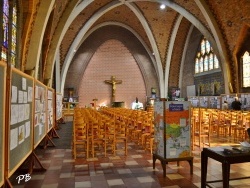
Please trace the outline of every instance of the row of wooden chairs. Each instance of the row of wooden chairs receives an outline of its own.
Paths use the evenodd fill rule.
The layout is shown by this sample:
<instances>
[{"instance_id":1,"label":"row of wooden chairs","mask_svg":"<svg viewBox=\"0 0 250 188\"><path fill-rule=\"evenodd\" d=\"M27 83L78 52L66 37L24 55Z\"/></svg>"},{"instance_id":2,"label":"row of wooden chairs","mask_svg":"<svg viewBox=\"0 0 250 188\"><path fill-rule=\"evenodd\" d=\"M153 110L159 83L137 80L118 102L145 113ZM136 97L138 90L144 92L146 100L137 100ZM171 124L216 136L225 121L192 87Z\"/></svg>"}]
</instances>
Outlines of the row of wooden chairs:
<instances>
[{"instance_id":1,"label":"row of wooden chairs","mask_svg":"<svg viewBox=\"0 0 250 188\"><path fill-rule=\"evenodd\" d=\"M153 115L152 111L147 111L135 110L123 108L103 108L102 111L105 114L112 117L114 116L120 121L124 122L127 126L127 130L128 140L137 144L142 147L146 150L150 150L151 154L153 150L154 132Z\"/></svg>"},{"instance_id":2,"label":"row of wooden chairs","mask_svg":"<svg viewBox=\"0 0 250 188\"><path fill-rule=\"evenodd\" d=\"M210 140L211 136L220 137L230 137L236 142L243 141L249 138L246 130L250 127L250 112L234 111L226 110L210 109L196 108L192 108L191 111L192 138L193 146L198 146L200 147L206 145L210 146Z\"/></svg>"},{"instance_id":3,"label":"row of wooden chairs","mask_svg":"<svg viewBox=\"0 0 250 188\"><path fill-rule=\"evenodd\" d=\"M97 154L104 154L105 157L109 153L116 155L116 152L123 151L126 156L127 154L127 137L126 133L127 133L125 124L113 118L111 118L92 109L82 108L84 109L75 109L74 113L73 130L73 137L72 148L74 159L79 155L83 155L87 158L93 158L97 156ZM123 142L123 147L118 147L117 145Z\"/></svg>"}]
</instances>

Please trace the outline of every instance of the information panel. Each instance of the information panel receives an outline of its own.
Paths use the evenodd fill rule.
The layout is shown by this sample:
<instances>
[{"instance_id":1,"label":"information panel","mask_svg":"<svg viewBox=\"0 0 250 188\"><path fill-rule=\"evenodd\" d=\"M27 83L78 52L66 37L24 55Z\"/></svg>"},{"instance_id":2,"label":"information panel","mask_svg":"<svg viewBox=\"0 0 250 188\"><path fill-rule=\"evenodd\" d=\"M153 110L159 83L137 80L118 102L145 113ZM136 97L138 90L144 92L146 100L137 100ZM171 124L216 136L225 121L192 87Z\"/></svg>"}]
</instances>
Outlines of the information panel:
<instances>
[{"instance_id":1,"label":"information panel","mask_svg":"<svg viewBox=\"0 0 250 188\"><path fill-rule=\"evenodd\" d=\"M191 103L186 101L157 101L154 105L155 129L155 145L156 147L153 153L165 159L180 158L191 157L191 150L190 117L190 111Z\"/></svg>"},{"instance_id":2,"label":"information panel","mask_svg":"<svg viewBox=\"0 0 250 188\"><path fill-rule=\"evenodd\" d=\"M62 118L62 111L63 107L62 100L62 94L60 93L56 93L56 120L60 120L58 119Z\"/></svg>"},{"instance_id":3,"label":"information panel","mask_svg":"<svg viewBox=\"0 0 250 188\"><path fill-rule=\"evenodd\" d=\"M168 101L166 103L165 109L166 131L165 129L166 139L166 158L177 158L190 157L191 155L191 137L190 130L191 132L190 119L190 106L191 108L190 102L186 102Z\"/></svg>"},{"instance_id":4,"label":"information panel","mask_svg":"<svg viewBox=\"0 0 250 188\"><path fill-rule=\"evenodd\" d=\"M34 148L38 147L37 146L45 136L46 134L46 122L47 118L46 113L47 95L47 88L45 85L38 81L36 81L35 84L35 105L34 110L35 108L34 117Z\"/></svg>"},{"instance_id":5,"label":"information panel","mask_svg":"<svg viewBox=\"0 0 250 188\"><path fill-rule=\"evenodd\" d=\"M50 88L48 88L47 91L47 116L48 114L47 121L47 132L49 132L52 128L54 124L55 120L54 122L55 115L54 112L55 100L54 93L54 89Z\"/></svg>"},{"instance_id":6,"label":"information panel","mask_svg":"<svg viewBox=\"0 0 250 188\"><path fill-rule=\"evenodd\" d=\"M5 89L6 83L6 64L2 62L0 62L0 115L1 113L0 118L0 187L3 185L4 181L4 157L5 133L5 97L6 87Z\"/></svg>"},{"instance_id":7,"label":"information panel","mask_svg":"<svg viewBox=\"0 0 250 188\"><path fill-rule=\"evenodd\" d=\"M9 151L8 170L9 174L7 175L11 176L20 165L24 162L27 157L31 154L33 146L33 104L34 82L33 78L14 68L11 68L11 80L10 113L9 128L8 126L9 132L8 142L9 146L8 151Z\"/></svg>"}]
</instances>

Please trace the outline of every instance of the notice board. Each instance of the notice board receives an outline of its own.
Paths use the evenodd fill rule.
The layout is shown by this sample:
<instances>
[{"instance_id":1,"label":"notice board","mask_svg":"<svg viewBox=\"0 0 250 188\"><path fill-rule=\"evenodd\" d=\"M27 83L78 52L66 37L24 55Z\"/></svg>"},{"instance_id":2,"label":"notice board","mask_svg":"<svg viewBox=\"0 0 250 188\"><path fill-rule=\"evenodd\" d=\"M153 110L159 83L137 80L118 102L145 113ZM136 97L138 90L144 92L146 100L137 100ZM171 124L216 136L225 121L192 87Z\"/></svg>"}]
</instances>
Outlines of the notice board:
<instances>
[{"instance_id":1,"label":"notice board","mask_svg":"<svg viewBox=\"0 0 250 188\"><path fill-rule=\"evenodd\" d=\"M46 113L47 99L47 86L38 81L35 81L35 95L34 118L34 148L38 147L37 146L45 136L46 134L46 125L47 117Z\"/></svg>"},{"instance_id":2,"label":"notice board","mask_svg":"<svg viewBox=\"0 0 250 188\"><path fill-rule=\"evenodd\" d=\"M55 113L54 115L55 111L54 109L55 107L55 100L54 89L52 88L47 88L47 117L48 115L47 120L47 132L48 132L53 128L55 120Z\"/></svg>"},{"instance_id":3,"label":"notice board","mask_svg":"<svg viewBox=\"0 0 250 188\"><path fill-rule=\"evenodd\" d=\"M5 153L4 155L5 137L5 101L6 83L6 63L2 62L0 62L0 115L1 113L0 120L0 187L3 185L4 181L4 159Z\"/></svg>"},{"instance_id":4,"label":"notice board","mask_svg":"<svg viewBox=\"0 0 250 188\"><path fill-rule=\"evenodd\" d=\"M20 166L31 153L33 148L33 105L34 83L34 79L28 75L27 75L17 69L13 68L11 69L10 106L10 116L8 128L8 146L9 144L8 153L8 173L9 177L14 173L16 169Z\"/></svg>"},{"instance_id":5,"label":"notice board","mask_svg":"<svg viewBox=\"0 0 250 188\"><path fill-rule=\"evenodd\" d=\"M63 106L62 101L62 94L60 93L56 93L56 120L60 120L58 119L62 118L62 110Z\"/></svg>"}]
</instances>

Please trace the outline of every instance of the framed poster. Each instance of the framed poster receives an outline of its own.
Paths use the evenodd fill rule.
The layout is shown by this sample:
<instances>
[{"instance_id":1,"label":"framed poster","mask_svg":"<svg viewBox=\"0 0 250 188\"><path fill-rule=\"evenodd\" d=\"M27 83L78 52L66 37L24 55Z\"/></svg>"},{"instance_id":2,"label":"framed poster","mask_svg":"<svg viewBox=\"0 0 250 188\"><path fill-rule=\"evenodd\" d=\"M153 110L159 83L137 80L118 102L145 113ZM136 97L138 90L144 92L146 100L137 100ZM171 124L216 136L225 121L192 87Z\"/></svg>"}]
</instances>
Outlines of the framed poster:
<instances>
[{"instance_id":1,"label":"framed poster","mask_svg":"<svg viewBox=\"0 0 250 188\"><path fill-rule=\"evenodd\" d=\"M62 99L63 101L62 97L62 94L60 93L56 93L56 120L60 120L58 119L62 118L62 112L63 106Z\"/></svg>"},{"instance_id":2,"label":"framed poster","mask_svg":"<svg viewBox=\"0 0 250 188\"><path fill-rule=\"evenodd\" d=\"M47 87L43 84L40 82L36 80L35 83L35 94L34 115L34 148L38 147L37 146L42 140L45 137L46 133L46 127L47 115L46 111L47 101Z\"/></svg>"},{"instance_id":3,"label":"framed poster","mask_svg":"<svg viewBox=\"0 0 250 188\"><path fill-rule=\"evenodd\" d=\"M221 107L221 97L219 96L210 96L209 99L209 108L216 109L220 109Z\"/></svg>"},{"instance_id":4,"label":"framed poster","mask_svg":"<svg viewBox=\"0 0 250 188\"><path fill-rule=\"evenodd\" d=\"M55 121L55 113L54 115L55 109L54 111L55 107L55 100L54 89L52 88L47 88L47 132L48 132L53 128Z\"/></svg>"}]
</instances>

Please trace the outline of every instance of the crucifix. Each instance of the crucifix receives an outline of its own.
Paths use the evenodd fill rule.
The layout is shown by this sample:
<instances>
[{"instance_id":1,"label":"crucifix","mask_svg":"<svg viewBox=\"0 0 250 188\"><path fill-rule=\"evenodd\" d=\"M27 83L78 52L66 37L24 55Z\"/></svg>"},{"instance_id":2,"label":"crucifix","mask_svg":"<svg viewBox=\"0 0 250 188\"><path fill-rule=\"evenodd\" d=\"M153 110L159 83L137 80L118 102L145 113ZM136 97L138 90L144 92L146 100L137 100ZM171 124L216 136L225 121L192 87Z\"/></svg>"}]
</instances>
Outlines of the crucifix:
<instances>
[{"instance_id":1,"label":"crucifix","mask_svg":"<svg viewBox=\"0 0 250 188\"><path fill-rule=\"evenodd\" d=\"M107 83L112 85L112 97L111 102L115 102L115 98L116 84L121 84L122 82L122 80L117 80L116 81L115 76L111 76L111 80L105 80L105 83Z\"/></svg>"}]
</instances>

